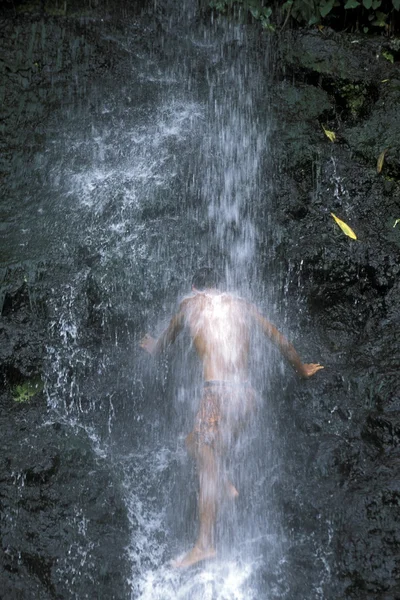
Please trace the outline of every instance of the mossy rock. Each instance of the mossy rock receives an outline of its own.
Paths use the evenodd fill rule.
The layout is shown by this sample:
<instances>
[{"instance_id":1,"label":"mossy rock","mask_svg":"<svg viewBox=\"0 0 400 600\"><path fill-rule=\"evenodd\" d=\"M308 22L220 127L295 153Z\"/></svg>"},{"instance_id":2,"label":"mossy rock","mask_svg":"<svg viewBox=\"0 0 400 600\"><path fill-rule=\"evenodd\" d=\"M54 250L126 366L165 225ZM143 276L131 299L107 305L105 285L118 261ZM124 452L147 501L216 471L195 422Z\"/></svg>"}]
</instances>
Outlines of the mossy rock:
<instances>
[{"instance_id":1,"label":"mossy rock","mask_svg":"<svg viewBox=\"0 0 400 600\"><path fill-rule=\"evenodd\" d=\"M388 90L376 104L368 119L359 125L345 129L342 135L353 151L362 156L375 167L379 156L385 149L386 153L382 173L386 172L397 179L400 177L400 115L399 111L400 99L400 92L396 87L396 81L393 84L388 86Z\"/></svg>"},{"instance_id":2,"label":"mossy rock","mask_svg":"<svg viewBox=\"0 0 400 600\"><path fill-rule=\"evenodd\" d=\"M317 32L311 32L295 34L289 32L283 35L283 42L281 51L283 56L283 60L288 66L345 81L353 82L362 79L369 80L372 76L371 70L365 66L370 67L370 63L374 57L372 52L356 52L355 48L350 39L346 40L337 36L329 38Z\"/></svg>"},{"instance_id":3,"label":"mossy rock","mask_svg":"<svg viewBox=\"0 0 400 600\"><path fill-rule=\"evenodd\" d=\"M346 105L348 110L352 117L357 118L362 113L365 106L368 95L368 89L366 85L361 83L348 83L343 85L342 85L338 91L338 95L340 95Z\"/></svg>"},{"instance_id":4,"label":"mossy rock","mask_svg":"<svg viewBox=\"0 0 400 600\"><path fill-rule=\"evenodd\" d=\"M282 131L279 131L278 139L276 141L272 140L272 145L276 144L279 148L278 152L282 153L284 157L282 163L286 169L299 169L303 167L308 169L314 164L318 154L318 144L319 140L315 125L302 121L292 123L290 127L286 128Z\"/></svg>"},{"instance_id":5,"label":"mossy rock","mask_svg":"<svg viewBox=\"0 0 400 600\"><path fill-rule=\"evenodd\" d=\"M293 120L297 121L304 120L308 121L317 119L324 113L333 112L333 107L328 96L327 92L320 88L309 85L299 85L295 86L283 81L281 88L276 90L277 94L277 100L280 110L283 110L285 114L285 120L289 121Z\"/></svg>"}]
</instances>

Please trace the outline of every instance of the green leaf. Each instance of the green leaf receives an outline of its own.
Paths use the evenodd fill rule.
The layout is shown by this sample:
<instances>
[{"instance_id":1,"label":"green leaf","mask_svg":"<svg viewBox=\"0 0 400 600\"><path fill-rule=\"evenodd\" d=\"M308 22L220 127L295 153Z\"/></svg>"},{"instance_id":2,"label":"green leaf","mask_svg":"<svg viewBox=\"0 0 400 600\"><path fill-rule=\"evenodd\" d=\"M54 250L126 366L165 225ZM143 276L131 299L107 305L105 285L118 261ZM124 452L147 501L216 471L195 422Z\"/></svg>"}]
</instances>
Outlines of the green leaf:
<instances>
[{"instance_id":1,"label":"green leaf","mask_svg":"<svg viewBox=\"0 0 400 600\"><path fill-rule=\"evenodd\" d=\"M381 6L381 0L373 0L372 5L373 10L375 10Z\"/></svg>"},{"instance_id":2,"label":"green leaf","mask_svg":"<svg viewBox=\"0 0 400 600\"><path fill-rule=\"evenodd\" d=\"M395 9L395 10L399 11L400 9L400 0L392 0L393 4L393 6Z\"/></svg>"},{"instance_id":3,"label":"green leaf","mask_svg":"<svg viewBox=\"0 0 400 600\"><path fill-rule=\"evenodd\" d=\"M265 20L262 22L262 26L263 28L268 30L269 31L274 32L276 29L275 25L270 23L269 21Z\"/></svg>"},{"instance_id":4,"label":"green leaf","mask_svg":"<svg viewBox=\"0 0 400 600\"><path fill-rule=\"evenodd\" d=\"M372 5L372 0L363 0L363 5L367 10L371 9Z\"/></svg>"},{"instance_id":5,"label":"green leaf","mask_svg":"<svg viewBox=\"0 0 400 600\"><path fill-rule=\"evenodd\" d=\"M393 64L394 62L394 55L387 51L383 51L382 54L383 57L387 60Z\"/></svg>"},{"instance_id":6,"label":"green leaf","mask_svg":"<svg viewBox=\"0 0 400 600\"><path fill-rule=\"evenodd\" d=\"M357 7L361 4L356 0L347 0L347 1L344 7L346 9L352 9Z\"/></svg>"},{"instance_id":7,"label":"green leaf","mask_svg":"<svg viewBox=\"0 0 400 600\"><path fill-rule=\"evenodd\" d=\"M272 13L272 9L269 7L264 7L261 14L261 18L265 19L269 19Z\"/></svg>"},{"instance_id":8,"label":"green leaf","mask_svg":"<svg viewBox=\"0 0 400 600\"><path fill-rule=\"evenodd\" d=\"M378 10L375 14L376 19L373 23L373 25L381 27L385 27L386 25L386 20L387 16L386 14L379 11Z\"/></svg>"},{"instance_id":9,"label":"green leaf","mask_svg":"<svg viewBox=\"0 0 400 600\"><path fill-rule=\"evenodd\" d=\"M377 172L378 174L381 173L383 167L385 156L388 150L388 148L385 148L380 154L377 160Z\"/></svg>"},{"instance_id":10,"label":"green leaf","mask_svg":"<svg viewBox=\"0 0 400 600\"><path fill-rule=\"evenodd\" d=\"M331 142L335 142L336 138L336 134L332 131L325 129L326 128L322 125L323 130L326 136L329 138Z\"/></svg>"},{"instance_id":11,"label":"green leaf","mask_svg":"<svg viewBox=\"0 0 400 600\"><path fill-rule=\"evenodd\" d=\"M324 17L332 10L335 0L326 0L328 1L321 2L319 9L321 16Z\"/></svg>"}]
</instances>

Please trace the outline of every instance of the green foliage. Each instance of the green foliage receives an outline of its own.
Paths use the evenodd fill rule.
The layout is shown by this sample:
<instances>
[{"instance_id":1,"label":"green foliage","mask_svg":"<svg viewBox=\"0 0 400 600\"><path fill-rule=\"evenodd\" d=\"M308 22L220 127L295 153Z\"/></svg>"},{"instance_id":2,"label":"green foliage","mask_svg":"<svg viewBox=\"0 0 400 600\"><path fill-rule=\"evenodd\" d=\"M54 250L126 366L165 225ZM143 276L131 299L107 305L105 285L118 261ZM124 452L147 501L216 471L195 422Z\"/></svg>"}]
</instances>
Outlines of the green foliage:
<instances>
[{"instance_id":1,"label":"green foliage","mask_svg":"<svg viewBox=\"0 0 400 600\"><path fill-rule=\"evenodd\" d=\"M321 17L325 17L330 13L333 8L335 1L335 0L325 0L319 4L319 12L321 16Z\"/></svg>"},{"instance_id":2,"label":"green foliage","mask_svg":"<svg viewBox=\"0 0 400 600\"><path fill-rule=\"evenodd\" d=\"M396 21L400 8L400 0L287 0L283 3L272 0L212 0L209 5L218 11L226 14L232 11L238 13L243 16L247 15L259 21L265 29L274 29L277 25L284 26L290 18L302 25L316 25L325 24L333 25L337 28L346 27L353 23L355 27L360 28L366 33L372 28L386 28Z\"/></svg>"},{"instance_id":3,"label":"green foliage","mask_svg":"<svg viewBox=\"0 0 400 600\"><path fill-rule=\"evenodd\" d=\"M349 9L357 8L361 4L356 0L347 0L347 1L344 7L346 10Z\"/></svg>"},{"instance_id":4,"label":"green foliage","mask_svg":"<svg viewBox=\"0 0 400 600\"><path fill-rule=\"evenodd\" d=\"M393 64L394 62L394 55L387 51L382 51L382 53L381 53L384 58Z\"/></svg>"},{"instance_id":5,"label":"green foliage","mask_svg":"<svg viewBox=\"0 0 400 600\"><path fill-rule=\"evenodd\" d=\"M22 384L15 386L12 391L12 395L15 402L21 403L26 402L32 399L36 395L40 393L43 389L43 382L39 379L35 379L33 380L29 380Z\"/></svg>"},{"instance_id":6,"label":"green foliage","mask_svg":"<svg viewBox=\"0 0 400 600\"><path fill-rule=\"evenodd\" d=\"M272 2L263 2L263 0L212 0L210 3L210 7L215 9L220 12L225 13L232 9L236 9L240 12L246 13L248 12L252 17L260 22L263 28L273 30L274 27L270 20L272 13Z\"/></svg>"}]
</instances>

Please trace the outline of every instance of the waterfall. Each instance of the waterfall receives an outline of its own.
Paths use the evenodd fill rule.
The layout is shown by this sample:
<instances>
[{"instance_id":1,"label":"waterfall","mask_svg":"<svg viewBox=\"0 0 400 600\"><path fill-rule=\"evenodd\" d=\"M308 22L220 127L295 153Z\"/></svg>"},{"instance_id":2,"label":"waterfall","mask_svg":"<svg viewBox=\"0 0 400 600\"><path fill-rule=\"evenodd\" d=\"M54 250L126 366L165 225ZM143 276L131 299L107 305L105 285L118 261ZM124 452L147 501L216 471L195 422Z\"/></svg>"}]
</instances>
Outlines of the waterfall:
<instances>
[{"instance_id":1,"label":"waterfall","mask_svg":"<svg viewBox=\"0 0 400 600\"><path fill-rule=\"evenodd\" d=\"M256 253L260 234L266 235L259 208L265 205L270 183L264 179L263 166L268 156L269 115L267 66L255 52L256 44L244 26L220 22L204 27L189 4L190 12L170 11L168 25L156 40L152 31L147 45L137 23L125 28L123 34L108 34L120 60L104 76L95 78L83 93L77 81L78 100L66 107L62 123L56 114L49 132L47 161L49 185L61 209L56 221L63 264L51 307L53 343L48 348L46 389L52 413L73 427L85 428L96 452L110 462L119 479L130 523L129 548L131 599L214 598L218 600L285 597L287 586L281 575L284 539L268 491L278 477L279 465L268 420L268 399L260 396L260 416L239 453L235 468L241 496L236 506L225 507L218 524L219 555L215 561L185 572L173 570L168 561L194 543L197 524L196 503L197 483L193 465L185 452L183 440L191 427L201 391L200 370L187 337L178 342L171 358L150 362L137 345L146 328L159 333L189 289L192 273L199 266L213 263L225 276L227 289L238 295L265 303L265 290L260 280L260 261ZM268 390L268 362L257 338L252 346L254 378L263 394ZM156 10L168 10L168 3L157 4ZM90 546L84 550L90 561Z\"/></svg>"}]
</instances>

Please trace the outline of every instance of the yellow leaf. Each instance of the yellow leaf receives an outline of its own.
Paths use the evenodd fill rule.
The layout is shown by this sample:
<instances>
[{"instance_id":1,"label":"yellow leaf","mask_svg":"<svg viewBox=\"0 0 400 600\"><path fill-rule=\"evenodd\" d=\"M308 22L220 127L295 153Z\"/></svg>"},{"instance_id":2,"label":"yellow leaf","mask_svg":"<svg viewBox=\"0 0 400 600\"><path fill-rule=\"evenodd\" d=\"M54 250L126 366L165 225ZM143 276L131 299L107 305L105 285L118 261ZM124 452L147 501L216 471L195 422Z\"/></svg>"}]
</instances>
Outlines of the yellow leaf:
<instances>
[{"instance_id":1,"label":"yellow leaf","mask_svg":"<svg viewBox=\"0 0 400 600\"><path fill-rule=\"evenodd\" d=\"M331 215L335 221L346 235L351 238L356 240L358 238L357 237L353 230L344 222L340 219L333 213L331 211Z\"/></svg>"},{"instance_id":2,"label":"yellow leaf","mask_svg":"<svg viewBox=\"0 0 400 600\"><path fill-rule=\"evenodd\" d=\"M377 173L380 173L382 170L384 162L385 155L388 149L386 147L386 149L382 151L378 158L377 163Z\"/></svg>"},{"instance_id":3,"label":"yellow leaf","mask_svg":"<svg viewBox=\"0 0 400 600\"><path fill-rule=\"evenodd\" d=\"M393 228L396 227L397 223L399 223L400 221L400 219L396 219L394 224L393 227Z\"/></svg>"},{"instance_id":4,"label":"yellow leaf","mask_svg":"<svg viewBox=\"0 0 400 600\"><path fill-rule=\"evenodd\" d=\"M385 79L380 81L382 82L380 83L385 83L389 81L389 79Z\"/></svg>"},{"instance_id":5,"label":"yellow leaf","mask_svg":"<svg viewBox=\"0 0 400 600\"><path fill-rule=\"evenodd\" d=\"M326 129L322 126L324 132L327 137L333 142L336 140L336 134L332 131L330 131Z\"/></svg>"}]
</instances>

